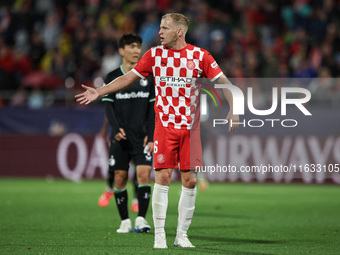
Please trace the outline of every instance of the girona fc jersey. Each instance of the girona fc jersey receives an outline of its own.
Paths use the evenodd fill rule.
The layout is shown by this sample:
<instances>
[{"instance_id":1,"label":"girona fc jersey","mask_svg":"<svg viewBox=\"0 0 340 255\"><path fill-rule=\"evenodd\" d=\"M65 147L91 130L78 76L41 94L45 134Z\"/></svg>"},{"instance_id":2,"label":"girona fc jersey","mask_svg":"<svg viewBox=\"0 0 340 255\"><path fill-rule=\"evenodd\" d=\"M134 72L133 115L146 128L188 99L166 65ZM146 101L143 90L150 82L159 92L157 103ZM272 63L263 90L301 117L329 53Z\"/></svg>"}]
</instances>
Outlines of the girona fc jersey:
<instances>
[{"instance_id":1,"label":"girona fc jersey","mask_svg":"<svg viewBox=\"0 0 340 255\"><path fill-rule=\"evenodd\" d=\"M199 90L195 80L200 77L204 77L214 81L220 77L223 73L214 59L206 50L187 44L186 47L180 50L174 50L164 46L153 47L148 51L143 56L132 71L143 79L151 74L154 74L155 84L155 92L156 96L155 109L156 116L161 122L164 127L170 127L178 129L190 129L199 127L199 113L198 109L199 103Z\"/></svg>"}]
</instances>

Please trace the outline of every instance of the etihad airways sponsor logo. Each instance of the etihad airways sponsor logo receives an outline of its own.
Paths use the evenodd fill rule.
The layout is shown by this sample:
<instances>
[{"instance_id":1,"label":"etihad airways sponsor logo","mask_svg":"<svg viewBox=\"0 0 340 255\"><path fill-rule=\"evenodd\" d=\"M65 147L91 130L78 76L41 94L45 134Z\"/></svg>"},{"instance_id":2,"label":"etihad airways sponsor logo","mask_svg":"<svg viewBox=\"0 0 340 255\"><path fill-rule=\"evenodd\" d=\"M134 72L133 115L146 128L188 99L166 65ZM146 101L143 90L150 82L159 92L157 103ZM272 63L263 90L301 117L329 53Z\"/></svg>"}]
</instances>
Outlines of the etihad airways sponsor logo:
<instances>
[{"instance_id":1,"label":"etihad airways sponsor logo","mask_svg":"<svg viewBox=\"0 0 340 255\"><path fill-rule=\"evenodd\" d=\"M180 83L178 84L188 84L188 83L190 84L195 83L196 79L197 78L180 77L165 76L161 76L160 79L161 82Z\"/></svg>"},{"instance_id":2,"label":"etihad airways sponsor logo","mask_svg":"<svg viewBox=\"0 0 340 255\"><path fill-rule=\"evenodd\" d=\"M125 93L117 93L116 95L116 99L126 99L143 98L148 98L149 96L149 92L145 92L139 91L139 92L135 93L137 92Z\"/></svg>"},{"instance_id":3,"label":"etihad airways sponsor logo","mask_svg":"<svg viewBox=\"0 0 340 255\"><path fill-rule=\"evenodd\" d=\"M189 83L191 87L192 86L196 86L195 81L196 83L196 78L180 77L165 76L161 76L160 79L161 82L166 82L167 87L168 86L177 87L182 87L184 88L188 86Z\"/></svg>"}]
</instances>

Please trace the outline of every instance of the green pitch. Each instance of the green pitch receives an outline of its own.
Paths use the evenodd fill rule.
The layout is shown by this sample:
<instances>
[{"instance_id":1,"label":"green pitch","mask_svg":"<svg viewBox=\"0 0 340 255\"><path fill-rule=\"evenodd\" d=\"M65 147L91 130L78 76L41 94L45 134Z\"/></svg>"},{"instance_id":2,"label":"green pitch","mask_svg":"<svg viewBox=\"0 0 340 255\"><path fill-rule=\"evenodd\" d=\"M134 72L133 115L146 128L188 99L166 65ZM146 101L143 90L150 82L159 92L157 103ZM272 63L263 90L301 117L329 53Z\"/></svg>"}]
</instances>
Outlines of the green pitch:
<instances>
[{"instance_id":1,"label":"green pitch","mask_svg":"<svg viewBox=\"0 0 340 255\"><path fill-rule=\"evenodd\" d=\"M177 205L180 189L180 183L172 183L169 193L169 204L166 225L168 250L153 250L153 228L150 234L117 234L116 230L120 224L118 213L114 202L105 208L100 208L96 203L105 186L105 181L87 181L76 183L60 180L51 181L24 179L1 179L0 184L0 254L149 254L234 254L238 255L277 254L340 254L340 187L333 185L262 184L218 183L210 183L208 190L204 192L198 191L195 214L188 234L196 249L184 249L173 246L177 220ZM152 225L151 206L146 220ZM137 213L129 213L133 223ZM129 195L133 189L129 185Z\"/></svg>"}]
</instances>

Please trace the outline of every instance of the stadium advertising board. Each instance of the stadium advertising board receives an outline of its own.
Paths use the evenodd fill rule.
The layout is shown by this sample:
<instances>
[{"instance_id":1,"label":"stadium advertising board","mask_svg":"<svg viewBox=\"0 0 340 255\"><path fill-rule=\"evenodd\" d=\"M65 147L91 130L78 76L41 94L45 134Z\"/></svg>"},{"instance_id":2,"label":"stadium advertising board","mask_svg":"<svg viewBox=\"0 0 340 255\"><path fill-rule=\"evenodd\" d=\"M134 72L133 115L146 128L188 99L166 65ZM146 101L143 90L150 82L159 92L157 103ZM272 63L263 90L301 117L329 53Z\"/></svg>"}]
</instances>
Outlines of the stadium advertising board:
<instances>
[{"instance_id":1,"label":"stadium advertising board","mask_svg":"<svg viewBox=\"0 0 340 255\"><path fill-rule=\"evenodd\" d=\"M276 182L331 183L340 184L340 137L330 136L280 136L236 135L228 137L217 135L211 137L203 148L203 159L205 164L200 170L200 174L204 174L209 181L250 181L261 182L272 181ZM61 137L37 136L0 136L0 150L1 154L0 163L1 168L0 176L23 176L32 177L63 178L78 182L83 179L105 178L107 174L108 153L106 144L100 136L85 136L75 133L68 133ZM179 175L175 174L173 179L177 179Z\"/></svg>"}]
</instances>

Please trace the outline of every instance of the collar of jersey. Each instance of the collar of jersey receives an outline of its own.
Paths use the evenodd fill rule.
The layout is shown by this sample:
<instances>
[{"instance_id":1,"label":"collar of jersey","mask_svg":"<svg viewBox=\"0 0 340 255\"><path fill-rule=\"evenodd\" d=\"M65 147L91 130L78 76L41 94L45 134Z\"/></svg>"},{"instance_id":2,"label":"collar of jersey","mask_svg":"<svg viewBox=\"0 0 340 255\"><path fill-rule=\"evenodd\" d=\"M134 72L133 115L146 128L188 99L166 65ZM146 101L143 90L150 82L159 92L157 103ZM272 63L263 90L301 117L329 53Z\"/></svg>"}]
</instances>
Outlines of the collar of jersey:
<instances>
[{"instance_id":1,"label":"collar of jersey","mask_svg":"<svg viewBox=\"0 0 340 255\"><path fill-rule=\"evenodd\" d=\"M187 49L191 46L188 42L186 46L187 47L181 48L183 49L177 50L173 49L166 46L164 46L164 48L170 51L177 52L179 52Z\"/></svg>"},{"instance_id":2,"label":"collar of jersey","mask_svg":"<svg viewBox=\"0 0 340 255\"><path fill-rule=\"evenodd\" d=\"M126 73L124 70L122 65L120 65L120 69L124 76Z\"/></svg>"}]
</instances>

